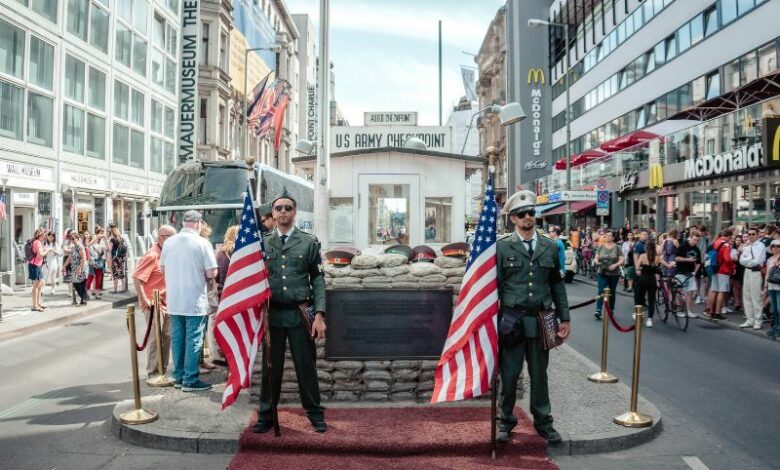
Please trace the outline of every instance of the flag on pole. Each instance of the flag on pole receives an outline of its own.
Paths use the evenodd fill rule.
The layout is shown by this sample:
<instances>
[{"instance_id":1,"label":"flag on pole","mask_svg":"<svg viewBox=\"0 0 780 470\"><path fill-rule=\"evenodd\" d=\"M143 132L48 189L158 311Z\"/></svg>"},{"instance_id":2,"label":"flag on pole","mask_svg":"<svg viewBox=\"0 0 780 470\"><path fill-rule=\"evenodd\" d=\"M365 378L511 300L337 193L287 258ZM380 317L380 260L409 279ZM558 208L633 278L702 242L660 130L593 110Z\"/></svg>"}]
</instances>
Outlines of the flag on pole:
<instances>
[{"instance_id":1,"label":"flag on pole","mask_svg":"<svg viewBox=\"0 0 780 470\"><path fill-rule=\"evenodd\" d=\"M468 260L466 269L441 357L435 369L432 403L468 399L482 395L490 390L490 382L496 365L498 341L497 325L498 307L498 295L496 249L497 206L493 186L494 174L491 171L486 187L486 193L477 229Z\"/></svg>"},{"instance_id":2,"label":"flag on pole","mask_svg":"<svg viewBox=\"0 0 780 470\"><path fill-rule=\"evenodd\" d=\"M259 104L261 97L266 86L269 78L272 72L269 72L255 87L252 91L251 96L251 100L249 96L246 101L251 102L247 108L246 113L247 118L251 115L257 104Z\"/></svg>"},{"instance_id":3,"label":"flag on pole","mask_svg":"<svg viewBox=\"0 0 780 470\"><path fill-rule=\"evenodd\" d=\"M273 116L274 138L274 148L277 152L280 147L283 123L285 111L290 99L289 94L285 93L280 97L280 101L277 105Z\"/></svg>"},{"instance_id":4,"label":"flag on pole","mask_svg":"<svg viewBox=\"0 0 780 470\"><path fill-rule=\"evenodd\" d=\"M241 389L250 387L253 367L259 346L264 334L263 311L264 305L271 295L267 267L264 260L264 247L258 228L250 192L246 192L239 230L230 262L214 326L215 339L225 358L229 371L225 390L222 399L222 410L234 403Z\"/></svg>"},{"instance_id":5,"label":"flag on pole","mask_svg":"<svg viewBox=\"0 0 780 470\"><path fill-rule=\"evenodd\" d=\"M269 105L258 118L256 130L256 134L259 139L264 138L270 130L272 125L274 116L283 96L286 94L287 88L286 82L280 82L273 90L270 95Z\"/></svg>"},{"instance_id":6,"label":"flag on pole","mask_svg":"<svg viewBox=\"0 0 780 470\"><path fill-rule=\"evenodd\" d=\"M281 83L279 79L276 79L265 87L257 105L253 109L252 113L249 117L249 124L254 129L255 134L259 134L259 129L266 121L270 119L272 115L270 113L275 102L278 97L277 93L280 89Z\"/></svg>"},{"instance_id":7,"label":"flag on pole","mask_svg":"<svg viewBox=\"0 0 780 470\"><path fill-rule=\"evenodd\" d=\"M6 194L4 190L0 195L0 220L4 221L7 220Z\"/></svg>"},{"instance_id":8,"label":"flag on pole","mask_svg":"<svg viewBox=\"0 0 780 470\"><path fill-rule=\"evenodd\" d=\"M461 66L461 73L465 91L467 100L471 102L478 101L478 98L476 92L475 73L474 69Z\"/></svg>"}]
</instances>

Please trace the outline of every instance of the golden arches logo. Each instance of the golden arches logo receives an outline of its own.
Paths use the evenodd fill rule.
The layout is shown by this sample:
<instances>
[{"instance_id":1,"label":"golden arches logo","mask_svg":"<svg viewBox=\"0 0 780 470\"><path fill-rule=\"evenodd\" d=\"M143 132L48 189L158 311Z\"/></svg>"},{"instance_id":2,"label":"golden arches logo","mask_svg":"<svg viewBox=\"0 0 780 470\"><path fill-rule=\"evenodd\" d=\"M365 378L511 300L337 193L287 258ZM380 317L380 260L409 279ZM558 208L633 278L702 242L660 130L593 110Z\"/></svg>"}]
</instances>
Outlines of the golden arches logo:
<instances>
[{"instance_id":1,"label":"golden arches logo","mask_svg":"<svg viewBox=\"0 0 780 470\"><path fill-rule=\"evenodd\" d=\"M531 85L531 82L545 84L545 77L543 69L539 68L533 68L529 70L527 76L527 83Z\"/></svg>"},{"instance_id":2,"label":"golden arches logo","mask_svg":"<svg viewBox=\"0 0 780 470\"><path fill-rule=\"evenodd\" d=\"M780 161L780 126L775 128L773 141L771 147L771 151L770 155L772 161Z\"/></svg>"},{"instance_id":3,"label":"golden arches logo","mask_svg":"<svg viewBox=\"0 0 780 470\"><path fill-rule=\"evenodd\" d=\"M649 178L649 188L653 188L662 189L663 185L663 167L659 164L655 163L650 165Z\"/></svg>"},{"instance_id":4,"label":"golden arches logo","mask_svg":"<svg viewBox=\"0 0 780 470\"><path fill-rule=\"evenodd\" d=\"M776 117L766 118L762 121L763 132L763 142L764 164L771 167L776 167L780 166L780 118Z\"/></svg>"}]
</instances>

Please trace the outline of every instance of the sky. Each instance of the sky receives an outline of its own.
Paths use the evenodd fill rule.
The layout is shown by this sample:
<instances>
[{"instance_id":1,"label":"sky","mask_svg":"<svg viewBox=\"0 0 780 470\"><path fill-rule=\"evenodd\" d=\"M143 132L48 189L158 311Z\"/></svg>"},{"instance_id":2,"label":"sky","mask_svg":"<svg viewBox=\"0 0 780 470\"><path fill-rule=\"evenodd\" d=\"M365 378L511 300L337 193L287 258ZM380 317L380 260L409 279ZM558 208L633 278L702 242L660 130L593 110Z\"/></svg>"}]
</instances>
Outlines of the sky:
<instances>
[{"instance_id":1,"label":"sky","mask_svg":"<svg viewBox=\"0 0 780 470\"><path fill-rule=\"evenodd\" d=\"M363 113L367 111L418 111L418 125L438 125L438 21L442 20L442 122L446 123L450 110L465 93L460 72L460 65L476 67L473 56L462 52L477 53L490 23L506 0L332 0L330 8L331 49L330 57L335 75L335 98L351 126L363 126ZM319 32L319 0L285 0L292 14L307 13Z\"/></svg>"}]
</instances>

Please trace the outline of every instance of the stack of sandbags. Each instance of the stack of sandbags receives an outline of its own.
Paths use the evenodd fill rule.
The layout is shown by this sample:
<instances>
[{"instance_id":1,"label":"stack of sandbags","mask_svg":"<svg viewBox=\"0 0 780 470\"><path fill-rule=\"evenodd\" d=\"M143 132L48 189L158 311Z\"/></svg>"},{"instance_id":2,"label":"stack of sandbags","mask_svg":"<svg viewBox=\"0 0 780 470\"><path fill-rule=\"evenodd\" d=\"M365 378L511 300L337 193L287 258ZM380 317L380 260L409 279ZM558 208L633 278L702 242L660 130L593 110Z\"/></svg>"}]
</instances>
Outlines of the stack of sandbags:
<instances>
[{"instance_id":1,"label":"stack of sandbags","mask_svg":"<svg viewBox=\"0 0 780 470\"><path fill-rule=\"evenodd\" d=\"M333 370L331 376L333 380L332 388L334 401L358 401L365 386L361 378L361 373L364 369L364 365L362 361L337 361L333 363Z\"/></svg>"},{"instance_id":2,"label":"stack of sandbags","mask_svg":"<svg viewBox=\"0 0 780 470\"><path fill-rule=\"evenodd\" d=\"M425 360L421 362L421 372L419 378L417 399L418 401L427 402L431 399L434 387L434 374L437 361L435 360Z\"/></svg>"},{"instance_id":3,"label":"stack of sandbags","mask_svg":"<svg viewBox=\"0 0 780 470\"><path fill-rule=\"evenodd\" d=\"M351 266L338 266L326 263L323 268L325 275L325 282L327 287L334 286L334 279L339 278L347 278L351 277L353 271Z\"/></svg>"},{"instance_id":4,"label":"stack of sandbags","mask_svg":"<svg viewBox=\"0 0 780 470\"><path fill-rule=\"evenodd\" d=\"M442 256L435 259L434 264L438 266L442 269L441 274L445 276L445 282L448 287L451 287L456 294L459 292L462 282L463 276L465 272L466 260L459 257L446 257Z\"/></svg>"},{"instance_id":5,"label":"stack of sandbags","mask_svg":"<svg viewBox=\"0 0 780 470\"><path fill-rule=\"evenodd\" d=\"M418 279L420 288L440 288L446 282L446 277L442 273L442 269L433 263L425 262L419 262L411 265L410 270L410 274Z\"/></svg>"},{"instance_id":6,"label":"stack of sandbags","mask_svg":"<svg viewBox=\"0 0 780 470\"><path fill-rule=\"evenodd\" d=\"M390 388L389 401L416 401L418 381L420 374L420 361L397 360L392 362L391 369L391 374L393 378L393 382Z\"/></svg>"},{"instance_id":7,"label":"stack of sandbags","mask_svg":"<svg viewBox=\"0 0 780 470\"><path fill-rule=\"evenodd\" d=\"M365 386L360 400L369 401L387 401L392 381L391 366L391 361L365 361L365 369L361 376Z\"/></svg>"}]
</instances>

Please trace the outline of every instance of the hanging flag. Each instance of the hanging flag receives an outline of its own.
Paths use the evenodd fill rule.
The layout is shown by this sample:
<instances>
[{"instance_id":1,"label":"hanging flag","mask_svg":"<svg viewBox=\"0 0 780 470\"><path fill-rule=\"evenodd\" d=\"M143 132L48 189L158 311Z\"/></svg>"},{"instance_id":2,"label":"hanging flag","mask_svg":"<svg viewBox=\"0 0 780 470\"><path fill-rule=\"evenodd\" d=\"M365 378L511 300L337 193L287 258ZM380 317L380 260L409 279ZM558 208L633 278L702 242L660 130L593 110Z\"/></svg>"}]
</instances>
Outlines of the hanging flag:
<instances>
[{"instance_id":1,"label":"hanging flag","mask_svg":"<svg viewBox=\"0 0 780 470\"><path fill-rule=\"evenodd\" d=\"M462 78L467 100L471 102L479 100L476 93L475 71L474 69L461 66L461 72Z\"/></svg>"},{"instance_id":2,"label":"hanging flag","mask_svg":"<svg viewBox=\"0 0 780 470\"><path fill-rule=\"evenodd\" d=\"M285 110L289 102L290 98L287 92L280 97L280 101L276 108L273 118L274 136L274 148L277 152L280 146Z\"/></svg>"},{"instance_id":3,"label":"hanging flag","mask_svg":"<svg viewBox=\"0 0 780 470\"><path fill-rule=\"evenodd\" d=\"M268 115L269 110L271 109L277 97L277 92L280 86L280 80L276 79L265 87L257 105L253 109L249 117L249 126L254 129L256 134L262 122L262 118Z\"/></svg>"},{"instance_id":4,"label":"hanging flag","mask_svg":"<svg viewBox=\"0 0 780 470\"><path fill-rule=\"evenodd\" d=\"M435 370L432 403L468 399L482 395L490 390L490 383L497 360L498 335L497 331L498 299L496 248L497 207L493 185L495 173L491 172L488 179L485 197L475 237L472 245L460 291L458 295L448 335L442 353Z\"/></svg>"},{"instance_id":5,"label":"hanging flag","mask_svg":"<svg viewBox=\"0 0 780 470\"><path fill-rule=\"evenodd\" d=\"M215 339L225 358L229 371L225 389L222 399L222 410L234 403L241 389L250 387L253 368L258 348L263 337L265 326L263 320L264 306L271 294L268 278L268 271L264 259L264 249L262 237L259 233L250 193L247 187L239 231L230 260L222 294L219 304L214 327Z\"/></svg>"},{"instance_id":6,"label":"hanging flag","mask_svg":"<svg viewBox=\"0 0 780 470\"><path fill-rule=\"evenodd\" d=\"M7 220L6 194L4 190L0 195L0 220L4 221Z\"/></svg>"},{"instance_id":7,"label":"hanging flag","mask_svg":"<svg viewBox=\"0 0 780 470\"><path fill-rule=\"evenodd\" d=\"M273 121L273 117L283 95L287 92L287 87L286 83L281 83L276 87L274 88L269 99L270 105L263 114L258 117L257 126L255 132L258 138L261 139L265 137L271 128Z\"/></svg>"},{"instance_id":8,"label":"hanging flag","mask_svg":"<svg viewBox=\"0 0 780 470\"><path fill-rule=\"evenodd\" d=\"M269 72L258 84L252 91L251 95L245 99L250 103L246 111L246 115L247 117L251 116L252 112L256 106L259 102L268 80L272 72Z\"/></svg>"}]
</instances>

